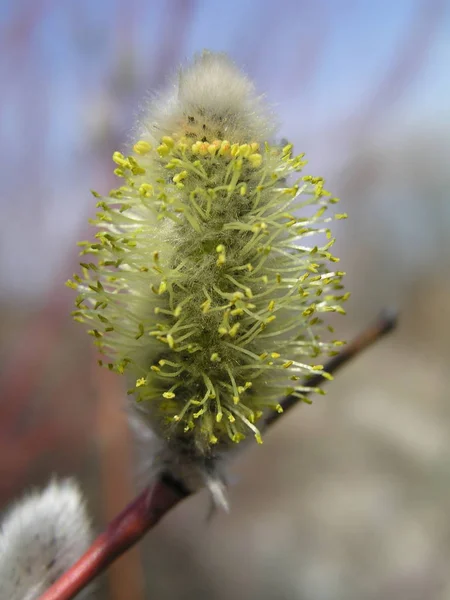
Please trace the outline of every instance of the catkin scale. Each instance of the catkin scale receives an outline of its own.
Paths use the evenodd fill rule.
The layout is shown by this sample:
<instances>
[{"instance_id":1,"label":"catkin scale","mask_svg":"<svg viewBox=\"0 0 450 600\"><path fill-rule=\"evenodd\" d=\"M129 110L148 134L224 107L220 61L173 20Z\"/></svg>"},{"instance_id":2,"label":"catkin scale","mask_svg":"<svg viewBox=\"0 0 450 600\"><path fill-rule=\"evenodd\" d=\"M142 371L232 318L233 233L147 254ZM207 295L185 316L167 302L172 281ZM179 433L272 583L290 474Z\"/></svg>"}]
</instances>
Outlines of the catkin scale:
<instances>
[{"instance_id":1,"label":"catkin scale","mask_svg":"<svg viewBox=\"0 0 450 600\"><path fill-rule=\"evenodd\" d=\"M205 53L180 75L176 83L152 103L137 130L139 139L128 157L115 152L116 173L125 183L105 197L97 196L100 212L95 223L100 229L94 243L84 241L82 254L93 255L92 262L82 262L83 274L68 283L79 291L75 319L92 324L90 330L110 369L129 375L132 382L130 391L149 425L174 452L201 460L213 459L251 433L261 443L257 422L266 409L282 410L278 400L286 393L295 393L301 401L310 388L295 383L302 377L323 368L311 362L318 354L331 353L339 342L320 342L319 334L322 312L343 312L342 272L334 270L335 257L329 252L334 240L326 224L335 217L325 215L329 205L337 201L324 188L322 179L301 175L303 156L293 156L291 144L281 147L267 141L273 128L270 116L248 80L225 56Z\"/></svg>"}]
</instances>

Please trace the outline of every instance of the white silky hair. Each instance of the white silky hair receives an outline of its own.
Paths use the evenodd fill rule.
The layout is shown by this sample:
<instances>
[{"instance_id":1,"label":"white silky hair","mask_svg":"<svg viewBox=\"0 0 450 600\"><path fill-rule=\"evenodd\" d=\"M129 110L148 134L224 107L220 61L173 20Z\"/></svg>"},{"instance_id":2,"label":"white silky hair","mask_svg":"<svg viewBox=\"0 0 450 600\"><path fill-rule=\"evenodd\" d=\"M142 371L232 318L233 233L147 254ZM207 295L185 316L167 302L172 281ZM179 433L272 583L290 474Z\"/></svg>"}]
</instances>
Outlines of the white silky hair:
<instances>
[{"instance_id":1,"label":"white silky hair","mask_svg":"<svg viewBox=\"0 0 450 600\"><path fill-rule=\"evenodd\" d=\"M262 142L270 138L274 130L274 119L260 95L256 93L253 83L241 72L225 54L204 51L187 67L179 71L178 75L170 85L151 101L142 115L138 129L139 138L155 143L164 135L186 135L194 141L204 138L211 142L217 139L226 139L232 143Z\"/></svg>"},{"instance_id":2,"label":"white silky hair","mask_svg":"<svg viewBox=\"0 0 450 600\"><path fill-rule=\"evenodd\" d=\"M42 491L35 491L16 503L7 513L1 526L0 535L0 600L35 600L49 588L88 548L92 540L91 526L82 495L75 481L71 479L54 480ZM88 596L79 594L77 600Z\"/></svg>"},{"instance_id":3,"label":"white silky hair","mask_svg":"<svg viewBox=\"0 0 450 600\"><path fill-rule=\"evenodd\" d=\"M158 437L145 420L145 411L141 408L133 405L127 407L127 418L134 442L138 468L136 475L138 489L142 489L154 481L162 474L167 474L183 485L191 492L195 492L205 487L209 492L214 509L219 508L229 513L229 506L226 492L227 488L226 465L223 461L215 466L212 471L206 470L203 464L179 453L164 440Z\"/></svg>"}]
</instances>

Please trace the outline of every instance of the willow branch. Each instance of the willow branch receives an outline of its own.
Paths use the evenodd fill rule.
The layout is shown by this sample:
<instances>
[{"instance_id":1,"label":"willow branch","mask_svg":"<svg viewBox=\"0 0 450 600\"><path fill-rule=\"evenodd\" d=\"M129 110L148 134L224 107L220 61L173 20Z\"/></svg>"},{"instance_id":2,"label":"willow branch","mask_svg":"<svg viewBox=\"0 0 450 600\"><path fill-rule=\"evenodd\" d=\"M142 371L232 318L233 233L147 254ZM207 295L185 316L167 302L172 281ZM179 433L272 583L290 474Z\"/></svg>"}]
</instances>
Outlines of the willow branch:
<instances>
[{"instance_id":1,"label":"willow branch","mask_svg":"<svg viewBox=\"0 0 450 600\"><path fill-rule=\"evenodd\" d=\"M39 600L70 600L119 557L135 544L151 529L155 526L164 515L185 498L191 494L182 484L164 473L155 483L148 487L113 520L87 551ZM375 322L364 330L350 343L326 364L324 370L328 373L332 374L396 327L397 317L394 313L383 312ZM283 413L271 413L264 424L269 427L300 401L295 396L289 395L281 401ZM318 374L309 378L307 383L308 387L320 387L326 380L322 375Z\"/></svg>"},{"instance_id":2,"label":"willow branch","mask_svg":"<svg viewBox=\"0 0 450 600\"><path fill-rule=\"evenodd\" d=\"M397 313L385 310L379 316L373 324L369 326L358 335L348 344L334 357L329 360L324 367L324 371L331 375L335 374L339 369L345 365L357 355L394 329L397 323ZM301 401L297 396L291 395L287 395L280 403L284 411L280 413L274 411L270 413L265 422L266 427L270 426L286 413L290 409ZM308 378L305 383L308 387L315 388L321 387L327 380L321 373ZM308 396L307 392L303 395Z\"/></svg>"}]
</instances>

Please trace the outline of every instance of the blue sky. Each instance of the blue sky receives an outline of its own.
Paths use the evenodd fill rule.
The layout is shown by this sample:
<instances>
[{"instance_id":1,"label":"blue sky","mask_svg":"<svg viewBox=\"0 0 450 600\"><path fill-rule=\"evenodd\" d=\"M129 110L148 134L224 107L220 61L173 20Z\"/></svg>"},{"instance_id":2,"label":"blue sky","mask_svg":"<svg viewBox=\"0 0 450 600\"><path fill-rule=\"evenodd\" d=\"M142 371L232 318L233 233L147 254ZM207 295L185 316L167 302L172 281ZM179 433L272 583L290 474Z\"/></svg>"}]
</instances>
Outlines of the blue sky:
<instances>
[{"instance_id":1,"label":"blue sky","mask_svg":"<svg viewBox=\"0 0 450 600\"><path fill-rule=\"evenodd\" d=\"M187 58L203 48L226 51L255 78L256 83L278 107L289 127L292 118L301 121L297 106L308 107L305 120L310 128L319 128L341 118L347 118L364 105L401 48L415 22L421 2L409 0L371 2L367 0L325 0L321 2L236 0L192 2L192 17L186 24L179 59ZM79 135L80 101L93 91L101 89L117 59L118 48L128 44L136 53L142 94L151 82L151 72L161 49L161 27L170 34L164 41L164 48L176 44L176 28L171 33L170 20L176 21L175 2L122 2L112 0L48 2L34 28L20 60L26 71L36 70L43 75L41 83L46 89L46 101L59 109L52 110L50 140L60 152L61 142ZM450 3L444 1L446 9L434 34L431 46L421 71L402 101L399 117L435 119L447 116L450 79L446 65L450 64ZM33 94L29 79L15 72L11 84L5 79L4 108L10 118L4 120L4 125L13 135L15 119L24 120L16 101L16 94ZM1 28L7 32L14 18L26 7L26 3L3 0L0 5ZM13 47L3 54L3 70L14 70L15 51ZM132 23L132 37L127 40L127 26ZM427 0L431 12L435 2ZM305 72L307 85L301 85ZM125 14L124 28L119 30Z\"/></svg>"}]
</instances>

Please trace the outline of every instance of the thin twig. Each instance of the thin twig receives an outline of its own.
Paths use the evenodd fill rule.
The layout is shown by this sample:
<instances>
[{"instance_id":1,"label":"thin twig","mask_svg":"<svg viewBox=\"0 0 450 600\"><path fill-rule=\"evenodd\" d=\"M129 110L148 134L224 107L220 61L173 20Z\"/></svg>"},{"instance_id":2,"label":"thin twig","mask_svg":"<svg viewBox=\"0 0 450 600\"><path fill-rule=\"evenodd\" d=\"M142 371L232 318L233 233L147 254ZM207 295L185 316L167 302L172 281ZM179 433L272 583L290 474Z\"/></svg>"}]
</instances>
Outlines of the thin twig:
<instances>
[{"instance_id":1,"label":"thin twig","mask_svg":"<svg viewBox=\"0 0 450 600\"><path fill-rule=\"evenodd\" d=\"M147 488L116 517L108 526L105 532L99 535L87 552L46 592L41 596L40 600L70 600L110 565L114 561L140 540L148 530L157 524L161 517L190 493L178 483L163 475L159 480Z\"/></svg>"},{"instance_id":2,"label":"thin twig","mask_svg":"<svg viewBox=\"0 0 450 600\"><path fill-rule=\"evenodd\" d=\"M329 374L333 374L366 348L394 329L397 323L397 314L393 311L384 310L379 316L373 324L369 326L348 344L334 357L329 360L324 367L324 371ZM266 427L270 426L294 406L301 402L297 396L292 395L288 395L280 403L283 409L282 413L274 411L269 414L265 422ZM305 382L308 387L315 388L322 386L328 380L321 374L316 374L311 377ZM307 396L308 392L303 395Z\"/></svg>"},{"instance_id":3,"label":"thin twig","mask_svg":"<svg viewBox=\"0 0 450 600\"><path fill-rule=\"evenodd\" d=\"M111 564L115 560L141 539L150 529L154 527L165 514L191 493L179 482L167 475L162 475L156 482L147 488L114 519L83 556L42 596L39 600L70 600ZM353 358L393 329L396 325L397 315L384 311L375 322L360 333L357 337L326 364L324 370L330 374L335 372ZM287 396L281 403L285 413L300 401L294 396ZM319 387L327 380L319 374L308 379L308 387ZM265 424L268 428L282 415L274 412L267 419Z\"/></svg>"}]
</instances>

